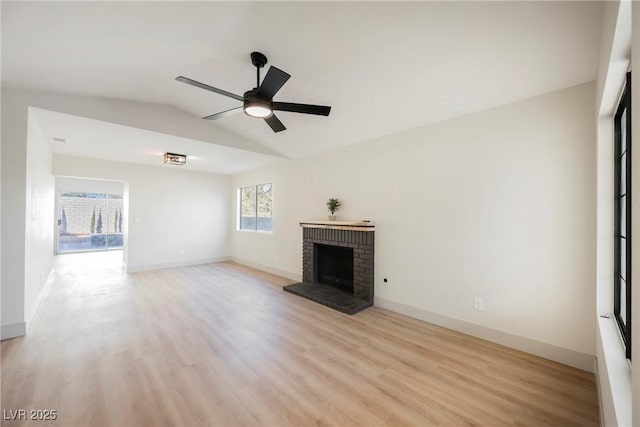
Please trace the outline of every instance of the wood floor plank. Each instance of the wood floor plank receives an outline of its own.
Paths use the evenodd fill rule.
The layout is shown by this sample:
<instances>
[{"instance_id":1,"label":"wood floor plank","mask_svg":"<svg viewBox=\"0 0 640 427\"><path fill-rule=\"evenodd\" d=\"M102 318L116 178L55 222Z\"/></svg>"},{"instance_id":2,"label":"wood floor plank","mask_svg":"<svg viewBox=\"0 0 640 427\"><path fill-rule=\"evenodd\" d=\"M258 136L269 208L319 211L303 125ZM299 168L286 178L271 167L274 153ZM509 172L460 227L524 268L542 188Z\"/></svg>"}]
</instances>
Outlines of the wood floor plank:
<instances>
[{"instance_id":1,"label":"wood floor plank","mask_svg":"<svg viewBox=\"0 0 640 427\"><path fill-rule=\"evenodd\" d=\"M1 343L2 410L56 409L58 420L45 422L53 426L358 426L570 426L594 426L599 424L595 380L593 374L374 307L350 316L282 291L289 280L230 262L126 274L120 268L118 252L56 256L55 278L49 294L27 336ZM43 421L3 420L2 426L45 425Z\"/></svg>"}]
</instances>

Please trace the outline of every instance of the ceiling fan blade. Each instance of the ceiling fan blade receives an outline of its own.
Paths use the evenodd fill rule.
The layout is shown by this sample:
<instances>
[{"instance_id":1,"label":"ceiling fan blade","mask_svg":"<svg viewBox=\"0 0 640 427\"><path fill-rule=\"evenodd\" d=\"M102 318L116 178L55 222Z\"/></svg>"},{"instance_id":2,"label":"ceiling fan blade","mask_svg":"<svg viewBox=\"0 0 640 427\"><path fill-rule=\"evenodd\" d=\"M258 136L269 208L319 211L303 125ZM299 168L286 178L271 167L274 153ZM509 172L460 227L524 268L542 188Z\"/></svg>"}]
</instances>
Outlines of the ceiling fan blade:
<instances>
[{"instance_id":1,"label":"ceiling fan blade","mask_svg":"<svg viewBox=\"0 0 640 427\"><path fill-rule=\"evenodd\" d=\"M260 98L264 99L271 100L273 97L281 88L291 76L287 73L277 68L278 67L271 66L268 71L263 81L258 90L257 95Z\"/></svg>"},{"instance_id":2,"label":"ceiling fan blade","mask_svg":"<svg viewBox=\"0 0 640 427\"><path fill-rule=\"evenodd\" d=\"M286 128L280 120L274 115L271 115L273 116L263 119L267 122L274 132L278 132L286 130Z\"/></svg>"},{"instance_id":3,"label":"ceiling fan blade","mask_svg":"<svg viewBox=\"0 0 640 427\"><path fill-rule=\"evenodd\" d=\"M331 106L324 106L304 104L295 103L279 102L273 102L272 105L273 110L285 111L292 112L308 114L328 116L331 110Z\"/></svg>"},{"instance_id":4,"label":"ceiling fan blade","mask_svg":"<svg viewBox=\"0 0 640 427\"><path fill-rule=\"evenodd\" d=\"M206 116L201 119L210 120L216 120L225 117L230 116L242 111L243 107L241 105L240 107L236 107L231 109L207 116Z\"/></svg>"},{"instance_id":5,"label":"ceiling fan blade","mask_svg":"<svg viewBox=\"0 0 640 427\"><path fill-rule=\"evenodd\" d=\"M206 90L223 95L243 102L244 101L244 97L231 93L221 89L216 88L194 80L187 78L183 76L178 76L175 80Z\"/></svg>"}]
</instances>

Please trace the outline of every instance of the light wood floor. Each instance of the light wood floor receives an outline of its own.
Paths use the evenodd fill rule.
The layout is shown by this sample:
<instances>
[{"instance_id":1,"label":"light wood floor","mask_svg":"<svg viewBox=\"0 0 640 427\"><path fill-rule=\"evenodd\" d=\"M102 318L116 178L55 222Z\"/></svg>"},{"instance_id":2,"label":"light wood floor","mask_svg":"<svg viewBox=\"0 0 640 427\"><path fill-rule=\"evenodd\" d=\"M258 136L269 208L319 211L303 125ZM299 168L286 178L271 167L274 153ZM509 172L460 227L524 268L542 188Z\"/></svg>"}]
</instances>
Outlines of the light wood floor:
<instances>
[{"instance_id":1,"label":"light wood floor","mask_svg":"<svg viewBox=\"0 0 640 427\"><path fill-rule=\"evenodd\" d=\"M113 260L120 253L102 254L61 255L57 259L55 282L28 336L2 342L2 410L56 409L58 419L54 422L31 422L27 425L94 426L212 425L227 426L382 426L480 425L583 426L599 424L594 378L591 374L373 307L351 317L280 290L289 281L229 262L125 275ZM4 421L7 426L21 423Z\"/></svg>"}]
</instances>

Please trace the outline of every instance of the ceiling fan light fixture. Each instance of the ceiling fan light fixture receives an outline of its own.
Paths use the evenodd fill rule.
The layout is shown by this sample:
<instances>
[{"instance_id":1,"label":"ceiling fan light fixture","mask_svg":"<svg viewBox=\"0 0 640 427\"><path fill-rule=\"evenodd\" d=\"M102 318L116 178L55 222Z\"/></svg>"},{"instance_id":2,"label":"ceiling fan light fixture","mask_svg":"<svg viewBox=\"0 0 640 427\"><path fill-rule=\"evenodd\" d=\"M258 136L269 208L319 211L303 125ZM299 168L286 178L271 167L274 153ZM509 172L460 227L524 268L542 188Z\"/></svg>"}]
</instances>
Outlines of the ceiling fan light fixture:
<instances>
[{"instance_id":1,"label":"ceiling fan light fixture","mask_svg":"<svg viewBox=\"0 0 640 427\"><path fill-rule=\"evenodd\" d=\"M206 120L217 120L238 113L242 110L247 115L254 118L262 118L275 133L286 130L285 126L274 113L274 111L283 111L324 116L329 116L331 106L325 106L273 101L274 97L288 80L292 76L274 66L270 67L264 79L260 80L260 69L266 65L267 59L265 55L259 52L251 52L251 63L256 67L256 86L252 89L245 92L242 96L181 76L176 77L177 81L243 102L243 105L203 117Z\"/></svg>"},{"instance_id":2,"label":"ceiling fan light fixture","mask_svg":"<svg viewBox=\"0 0 640 427\"><path fill-rule=\"evenodd\" d=\"M259 118L267 118L273 116L273 112L268 104L257 101L250 101L245 103L244 112L248 115L252 117Z\"/></svg>"}]
</instances>

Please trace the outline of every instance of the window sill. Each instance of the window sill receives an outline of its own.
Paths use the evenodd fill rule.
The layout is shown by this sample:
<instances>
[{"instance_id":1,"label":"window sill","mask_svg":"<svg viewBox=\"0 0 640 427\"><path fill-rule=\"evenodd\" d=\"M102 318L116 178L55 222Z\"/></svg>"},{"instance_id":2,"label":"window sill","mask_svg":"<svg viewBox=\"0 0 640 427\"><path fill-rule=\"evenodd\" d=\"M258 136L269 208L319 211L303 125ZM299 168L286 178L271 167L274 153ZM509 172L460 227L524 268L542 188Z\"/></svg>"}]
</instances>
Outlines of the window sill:
<instances>
[{"instance_id":1,"label":"window sill","mask_svg":"<svg viewBox=\"0 0 640 427\"><path fill-rule=\"evenodd\" d=\"M623 344L614 318L598 318L598 324L602 354L597 354L605 360L598 359L599 382L601 401L605 407L601 409L602 416L606 418L602 420L603 425L613 422L617 425L631 425L632 409L632 380L630 362L626 359ZM606 413L610 413L609 418L615 415L615 421L607 418ZM613 404L613 408L608 408L608 401Z\"/></svg>"},{"instance_id":2,"label":"window sill","mask_svg":"<svg viewBox=\"0 0 640 427\"><path fill-rule=\"evenodd\" d=\"M240 229L236 229L237 232L248 233L261 234L268 235L272 235L273 233L272 231L254 230Z\"/></svg>"}]
</instances>

